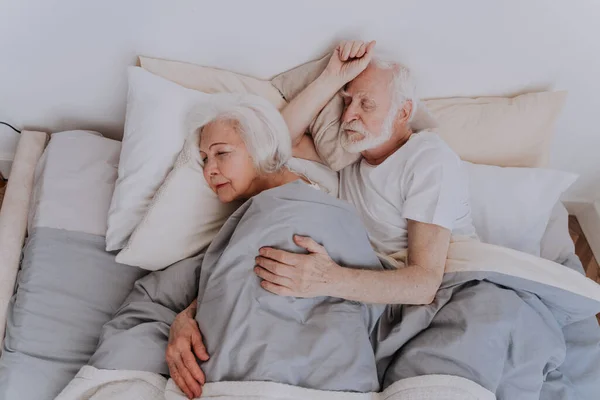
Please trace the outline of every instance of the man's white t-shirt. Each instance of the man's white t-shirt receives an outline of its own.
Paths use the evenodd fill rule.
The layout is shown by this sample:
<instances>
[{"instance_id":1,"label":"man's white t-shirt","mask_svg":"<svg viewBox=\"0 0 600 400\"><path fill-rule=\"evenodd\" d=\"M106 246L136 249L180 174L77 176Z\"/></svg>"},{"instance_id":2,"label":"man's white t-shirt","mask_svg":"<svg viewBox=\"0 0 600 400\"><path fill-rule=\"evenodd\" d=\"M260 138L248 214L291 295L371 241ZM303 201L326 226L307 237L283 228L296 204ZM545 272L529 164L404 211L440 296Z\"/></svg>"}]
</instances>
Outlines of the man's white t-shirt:
<instances>
[{"instance_id":1,"label":"man's white t-shirt","mask_svg":"<svg viewBox=\"0 0 600 400\"><path fill-rule=\"evenodd\" d=\"M454 235L475 236L475 229L472 222L468 185L468 178L459 158L437 134L429 132L413 134L404 145L386 159L382 164L375 166L369 164L363 159L343 169L340 174L339 197L353 204L361 217L369 233L371 243L379 253L390 254L408 248L407 219L440 226L451 230Z\"/></svg>"}]
</instances>

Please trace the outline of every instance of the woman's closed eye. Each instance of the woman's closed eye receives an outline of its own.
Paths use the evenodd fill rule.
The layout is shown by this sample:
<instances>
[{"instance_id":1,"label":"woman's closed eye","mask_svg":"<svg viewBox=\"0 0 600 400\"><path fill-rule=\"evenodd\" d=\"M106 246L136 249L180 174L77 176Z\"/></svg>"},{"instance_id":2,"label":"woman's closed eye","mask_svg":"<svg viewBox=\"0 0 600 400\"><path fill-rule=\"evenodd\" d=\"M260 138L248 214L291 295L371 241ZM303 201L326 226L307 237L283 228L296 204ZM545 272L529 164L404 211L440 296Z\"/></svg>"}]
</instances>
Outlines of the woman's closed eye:
<instances>
[{"instance_id":1,"label":"woman's closed eye","mask_svg":"<svg viewBox=\"0 0 600 400\"><path fill-rule=\"evenodd\" d=\"M220 151L215 153L215 155L218 157L222 157L231 153L230 151ZM207 164L206 163L209 157L206 155L202 157L201 156L201 160L203 164Z\"/></svg>"}]
</instances>

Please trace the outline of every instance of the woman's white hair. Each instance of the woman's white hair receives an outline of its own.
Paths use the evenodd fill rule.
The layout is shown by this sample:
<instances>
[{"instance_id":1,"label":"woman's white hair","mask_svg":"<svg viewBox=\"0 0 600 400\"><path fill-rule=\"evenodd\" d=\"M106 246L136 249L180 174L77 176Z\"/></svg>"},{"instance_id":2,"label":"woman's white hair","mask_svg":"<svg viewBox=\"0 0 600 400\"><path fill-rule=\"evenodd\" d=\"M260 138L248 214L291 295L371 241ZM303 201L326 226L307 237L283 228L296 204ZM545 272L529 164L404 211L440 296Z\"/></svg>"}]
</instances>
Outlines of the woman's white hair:
<instances>
[{"instance_id":1,"label":"woman's white hair","mask_svg":"<svg viewBox=\"0 0 600 400\"><path fill-rule=\"evenodd\" d=\"M258 96L247 94L212 94L209 102L196 105L190 114L188 121L198 144L201 137L202 128L209 123L215 121L235 121L235 126L242 138L252 158L257 169L261 173L271 173L280 170L291 157L292 151L290 134L284 119L276 108L266 100Z\"/></svg>"},{"instance_id":2,"label":"woman's white hair","mask_svg":"<svg viewBox=\"0 0 600 400\"><path fill-rule=\"evenodd\" d=\"M412 110L408 122L411 122L416 114L418 106L418 99L416 95L416 86L413 80L409 69L400 63L393 61L376 54L371 61L377 68L385 70L392 70L393 74L392 83L392 105L391 112L395 113L404 105L406 101L411 101L412 105Z\"/></svg>"}]
</instances>

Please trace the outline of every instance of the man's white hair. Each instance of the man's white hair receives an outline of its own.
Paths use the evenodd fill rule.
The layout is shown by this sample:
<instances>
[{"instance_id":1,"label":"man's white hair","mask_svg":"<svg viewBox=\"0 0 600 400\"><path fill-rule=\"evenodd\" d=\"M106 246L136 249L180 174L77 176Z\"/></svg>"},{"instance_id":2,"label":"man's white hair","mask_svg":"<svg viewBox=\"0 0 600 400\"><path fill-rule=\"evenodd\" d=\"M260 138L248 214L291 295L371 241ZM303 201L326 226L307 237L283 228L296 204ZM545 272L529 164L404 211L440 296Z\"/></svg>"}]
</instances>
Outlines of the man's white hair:
<instances>
[{"instance_id":1,"label":"man's white hair","mask_svg":"<svg viewBox=\"0 0 600 400\"><path fill-rule=\"evenodd\" d=\"M260 173L271 173L280 170L292 156L291 138L286 123L277 109L266 100L258 96L246 94L219 94L211 96L210 103L196 104L187 122L192 124L192 132L198 136L197 144L201 138L201 129L212 121L234 121L237 129L243 140L253 160L256 167Z\"/></svg>"},{"instance_id":2,"label":"man's white hair","mask_svg":"<svg viewBox=\"0 0 600 400\"><path fill-rule=\"evenodd\" d=\"M390 112L396 114L399 109L403 107L406 101L411 101L412 105L412 110L408 121L409 125L416 113L418 105L418 99L416 95L416 86L413 80L409 69L405 66L397 62L391 60L380 55L375 55L372 60L371 63L380 69L387 70L392 70L393 74L391 92L392 90L392 106Z\"/></svg>"}]
</instances>

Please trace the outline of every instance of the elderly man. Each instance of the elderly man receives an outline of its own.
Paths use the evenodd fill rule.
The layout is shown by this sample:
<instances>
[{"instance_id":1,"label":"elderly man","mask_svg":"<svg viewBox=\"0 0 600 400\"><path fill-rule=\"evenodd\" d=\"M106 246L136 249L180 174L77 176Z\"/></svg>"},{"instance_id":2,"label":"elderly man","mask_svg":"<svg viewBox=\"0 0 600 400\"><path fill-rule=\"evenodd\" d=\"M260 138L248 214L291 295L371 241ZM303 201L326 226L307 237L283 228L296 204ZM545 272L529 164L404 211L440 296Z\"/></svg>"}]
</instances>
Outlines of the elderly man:
<instances>
[{"instance_id":1,"label":"elderly man","mask_svg":"<svg viewBox=\"0 0 600 400\"><path fill-rule=\"evenodd\" d=\"M410 124L418 104L408 70L400 64L372 57L375 42L350 41L341 43L335 50L324 72L291 102L282 112L291 133L296 158L319 159L313 147L305 145L307 127L324 105L341 89L345 104L342 120L341 142L346 151L362 154L359 161L343 169L340 174L339 196L356 207L369 233L372 244L378 252L388 255L408 248L407 268L383 271L341 268L329 258L325 249L310 238L296 237L296 244L309 250L309 255L292 254L269 248L260 249L256 272L263 280L262 288L280 295L302 297L331 296L369 303L390 304L428 304L432 302L441 282L451 234L474 235L469 203L468 182L458 157L436 134L428 132L414 133Z\"/></svg>"},{"instance_id":2,"label":"elderly man","mask_svg":"<svg viewBox=\"0 0 600 400\"><path fill-rule=\"evenodd\" d=\"M255 273L262 279L261 287L277 295L301 297L330 296L367 303L390 304L428 304L433 301L442 280L451 234L475 235L471 218L467 179L459 158L435 133L426 132L416 133L411 129L411 121L418 105L408 70L403 65L373 57L374 42L348 41L340 44L335 50L324 72L291 102L282 112L291 133L295 157L320 160L306 132L310 123L330 99L341 90L345 105L342 121L342 145L347 151L362 154L359 161L343 169L340 174L340 197L354 205L366 226L372 245L378 252L388 255L408 249L407 267L388 270L349 269L338 265L329 257L325 248L308 237L294 237L295 242L309 254L295 254L272 248L261 248L256 261ZM195 301L191 306L178 316L171 329L167 359L177 370L172 376L179 386L197 395L205 379L190 350L203 361L208 358L195 319Z\"/></svg>"}]
</instances>

